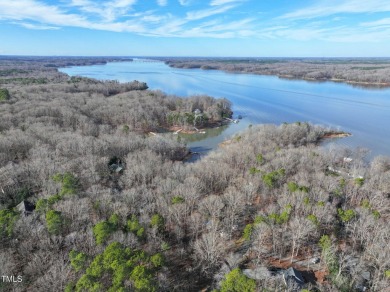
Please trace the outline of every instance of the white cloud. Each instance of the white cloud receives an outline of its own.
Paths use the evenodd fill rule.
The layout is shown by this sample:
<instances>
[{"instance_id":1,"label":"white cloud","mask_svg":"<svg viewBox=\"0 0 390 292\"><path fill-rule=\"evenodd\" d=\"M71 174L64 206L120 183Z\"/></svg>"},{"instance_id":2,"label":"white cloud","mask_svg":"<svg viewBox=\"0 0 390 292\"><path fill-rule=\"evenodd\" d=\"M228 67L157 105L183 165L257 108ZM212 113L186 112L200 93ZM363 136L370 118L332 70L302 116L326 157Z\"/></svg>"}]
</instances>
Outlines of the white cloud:
<instances>
[{"instance_id":1,"label":"white cloud","mask_svg":"<svg viewBox=\"0 0 390 292\"><path fill-rule=\"evenodd\" d=\"M214 5L210 7L206 2L206 9L188 11L184 17L170 13L159 13L159 9L149 10L134 10L135 0L123 0L107 1L100 5L90 0L73 0L62 6L49 5L37 0L26 0L10 1L0 0L0 20L10 22L28 29L53 30L63 27L76 27L90 29L120 32L128 32L147 36L170 37L204 37L217 38L250 37L273 39L287 39L303 41L308 40L318 40L336 42L375 42L385 39L390 39L390 17L359 24L345 26L337 25L329 17L327 21L320 19L306 23L291 21L282 24L279 18L270 21L251 18L245 18L230 20L224 14L238 6L233 1L213 0ZM283 16L287 20L294 20L305 17L310 11L315 16L333 14L337 11L373 11L379 8L369 3L360 3L362 7L356 8L357 0L345 0L340 3L331 7L327 4L313 6L292 12ZM390 9L390 2L379 0L371 0L382 9ZM188 0L178 0L181 5L189 4ZM164 6L167 0L155 0Z\"/></svg>"},{"instance_id":2,"label":"white cloud","mask_svg":"<svg viewBox=\"0 0 390 292\"><path fill-rule=\"evenodd\" d=\"M136 0L113 0L115 1L110 1L106 2L105 6L107 7L120 8L128 8L135 4L138 1Z\"/></svg>"},{"instance_id":3,"label":"white cloud","mask_svg":"<svg viewBox=\"0 0 390 292\"><path fill-rule=\"evenodd\" d=\"M166 6L168 3L168 1L166 0L157 0L157 4L160 6Z\"/></svg>"},{"instance_id":4,"label":"white cloud","mask_svg":"<svg viewBox=\"0 0 390 292\"><path fill-rule=\"evenodd\" d=\"M183 17L175 16L170 13L158 14L156 10L140 11L134 11L132 7L136 2L135 0L123 0L109 1L100 6L90 0L73 0L61 6L57 6L46 4L37 0L19 0L15 2L0 0L0 19L16 23L28 29L56 29L62 27L76 27L88 29L102 30L120 32L129 32L142 35L166 37L205 37L220 38L247 35L250 34L249 20L226 21L222 19L210 18L209 22L199 23L202 19L221 14L235 7L234 5L228 5L212 7L202 10L190 11ZM197 23L191 26L190 23Z\"/></svg>"},{"instance_id":5,"label":"white cloud","mask_svg":"<svg viewBox=\"0 0 390 292\"><path fill-rule=\"evenodd\" d=\"M228 6L224 6L219 8L213 8L201 10L187 12L187 17L185 17L189 20L197 20L201 19L218 14L220 14L232 9L232 8L236 7L232 5Z\"/></svg>"},{"instance_id":6,"label":"white cloud","mask_svg":"<svg viewBox=\"0 0 390 292\"><path fill-rule=\"evenodd\" d=\"M284 29L276 31L275 30L275 34L278 38L279 37L301 41L306 41L314 39L323 39L328 31L327 29L305 28L297 28L295 29Z\"/></svg>"},{"instance_id":7,"label":"white cloud","mask_svg":"<svg viewBox=\"0 0 390 292\"><path fill-rule=\"evenodd\" d=\"M213 32L227 31L231 31L235 32L247 29L249 24L254 21L252 20L254 19L241 19L243 20L229 22L229 23L214 21L207 22L200 25L198 27L202 28L203 27L207 28L208 31Z\"/></svg>"},{"instance_id":8,"label":"white cloud","mask_svg":"<svg viewBox=\"0 0 390 292\"><path fill-rule=\"evenodd\" d=\"M63 12L58 8L54 6L49 6L33 0L19 0L17 1L0 1L0 17L4 19L13 20L31 20L43 23L54 25L65 26L77 26L84 27L88 24L84 17L74 14L67 14Z\"/></svg>"},{"instance_id":9,"label":"white cloud","mask_svg":"<svg viewBox=\"0 0 390 292\"><path fill-rule=\"evenodd\" d=\"M144 27L138 23L129 21L120 23L110 21L108 22L94 22L89 20L84 16L73 14L68 14L65 12L54 6L47 5L33 0L19 0L15 2L0 1L0 19L3 19L15 21L22 21L28 20L38 22L50 26L62 26L77 27L91 29L103 30L120 32L121 31L129 31L137 33L146 31ZM26 28L32 28L34 27L27 25ZM126 1L126 3L130 3L130 1Z\"/></svg>"},{"instance_id":10,"label":"white cloud","mask_svg":"<svg viewBox=\"0 0 390 292\"><path fill-rule=\"evenodd\" d=\"M231 3L243 2L245 0L212 0L210 3L211 6L217 6L226 4Z\"/></svg>"},{"instance_id":11,"label":"white cloud","mask_svg":"<svg viewBox=\"0 0 390 292\"><path fill-rule=\"evenodd\" d=\"M368 27L377 27L390 26L390 18L384 18L376 21L366 22L365 22L361 24L361 26Z\"/></svg>"},{"instance_id":12,"label":"white cloud","mask_svg":"<svg viewBox=\"0 0 390 292\"><path fill-rule=\"evenodd\" d=\"M336 14L343 13L368 13L383 12L390 11L390 1L386 0L372 0L368 1L354 0L345 0L339 1L333 0L329 0L325 1L323 0L318 3L312 6L306 7L283 15L278 18L293 19L309 19L319 17L323 17Z\"/></svg>"},{"instance_id":13,"label":"white cloud","mask_svg":"<svg viewBox=\"0 0 390 292\"><path fill-rule=\"evenodd\" d=\"M300 26L295 27L287 26L278 26L270 27L258 30L255 35L257 38L274 39L288 39L296 41L310 41L317 40L335 43L360 43L364 42L368 43L377 43L390 38L390 27L386 29L373 30L356 27L342 26L328 27L324 27L313 25L315 23L310 23L304 27Z\"/></svg>"},{"instance_id":14,"label":"white cloud","mask_svg":"<svg viewBox=\"0 0 390 292\"><path fill-rule=\"evenodd\" d=\"M166 19L166 17L165 16L153 15L146 15L142 17L139 19L145 22L153 22L151 23L161 22L161 21Z\"/></svg>"},{"instance_id":15,"label":"white cloud","mask_svg":"<svg viewBox=\"0 0 390 292\"><path fill-rule=\"evenodd\" d=\"M71 0L69 6L77 7L80 11L88 13L92 15L98 15L106 21L114 21L118 16L122 15L132 9L132 7L138 0L117 0L104 2L104 4L100 4L89 0Z\"/></svg>"},{"instance_id":16,"label":"white cloud","mask_svg":"<svg viewBox=\"0 0 390 292\"><path fill-rule=\"evenodd\" d=\"M179 0L177 1L181 4L179 5L186 6L190 5L193 1L194 0L192 0Z\"/></svg>"},{"instance_id":17,"label":"white cloud","mask_svg":"<svg viewBox=\"0 0 390 292\"><path fill-rule=\"evenodd\" d=\"M60 29L60 27L52 26L42 25L29 23L21 22L13 22L16 24L28 29L39 30L56 30Z\"/></svg>"}]
</instances>

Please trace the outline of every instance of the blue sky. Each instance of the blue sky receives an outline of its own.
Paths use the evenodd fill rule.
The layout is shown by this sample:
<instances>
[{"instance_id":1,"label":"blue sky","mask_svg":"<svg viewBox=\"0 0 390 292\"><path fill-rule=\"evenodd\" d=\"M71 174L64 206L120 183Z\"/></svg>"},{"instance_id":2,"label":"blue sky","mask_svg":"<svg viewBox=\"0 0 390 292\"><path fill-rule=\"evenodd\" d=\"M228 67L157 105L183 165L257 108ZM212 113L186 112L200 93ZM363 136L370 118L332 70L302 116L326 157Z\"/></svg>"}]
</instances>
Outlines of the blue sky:
<instances>
[{"instance_id":1,"label":"blue sky","mask_svg":"<svg viewBox=\"0 0 390 292\"><path fill-rule=\"evenodd\" d=\"M58 1L46 0L0 0L0 55L79 55L162 56L240 56L273 57L281 56L292 57L390 57L390 0L210 0L203 1L191 0L62 0Z\"/></svg>"}]
</instances>

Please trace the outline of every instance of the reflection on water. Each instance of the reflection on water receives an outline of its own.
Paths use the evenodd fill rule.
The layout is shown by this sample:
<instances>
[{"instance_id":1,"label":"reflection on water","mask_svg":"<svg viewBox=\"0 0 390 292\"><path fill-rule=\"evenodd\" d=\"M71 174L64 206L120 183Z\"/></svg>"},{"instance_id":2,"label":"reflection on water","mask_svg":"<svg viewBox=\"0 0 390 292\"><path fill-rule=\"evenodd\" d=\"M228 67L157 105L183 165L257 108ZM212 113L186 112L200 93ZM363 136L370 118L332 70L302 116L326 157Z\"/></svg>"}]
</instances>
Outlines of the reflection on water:
<instances>
[{"instance_id":1,"label":"reflection on water","mask_svg":"<svg viewBox=\"0 0 390 292\"><path fill-rule=\"evenodd\" d=\"M236 116L241 115L245 117L239 124L230 125L225 129L211 129L210 133L203 134L205 139L197 135L185 137L194 152L195 147L200 147L202 153L210 148L215 149L219 143L245 128L250 124L267 123L281 124L287 122L305 121L353 133L351 137L335 140L337 144L353 147L361 146L370 149L374 155L390 155L390 101L390 89L364 89L341 83L329 82L318 83L299 80L287 80L272 76L227 73L213 70L187 69L179 69L171 68L161 62L135 62L118 62L91 66L64 68L59 70L70 75L78 75L100 79L114 79L122 82L135 80L146 82L150 89L158 89L170 94L185 96L197 94L205 94L216 97L225 97L233 103L233 110Z\"/></svg>"}]
</instances>

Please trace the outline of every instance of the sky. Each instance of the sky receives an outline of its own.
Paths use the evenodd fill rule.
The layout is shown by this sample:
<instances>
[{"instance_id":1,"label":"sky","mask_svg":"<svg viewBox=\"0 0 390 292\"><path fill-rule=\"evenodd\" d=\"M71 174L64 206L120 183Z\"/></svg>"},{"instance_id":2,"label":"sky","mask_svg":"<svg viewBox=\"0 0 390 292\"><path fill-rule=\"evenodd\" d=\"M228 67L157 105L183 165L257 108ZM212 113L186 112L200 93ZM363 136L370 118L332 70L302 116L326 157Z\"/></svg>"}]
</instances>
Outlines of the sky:
<instances>
[{"instance_id":1,"label":"sky","mask_svg":"<svg viewBox=\"0 0 390 292\"><path fill-rule=\"evenodd\" d=\"M0 0L0 55L125 56L174 56L259 57L390 57L390 0L218 0L94 0Z\"/></svg>"}]
</instances>

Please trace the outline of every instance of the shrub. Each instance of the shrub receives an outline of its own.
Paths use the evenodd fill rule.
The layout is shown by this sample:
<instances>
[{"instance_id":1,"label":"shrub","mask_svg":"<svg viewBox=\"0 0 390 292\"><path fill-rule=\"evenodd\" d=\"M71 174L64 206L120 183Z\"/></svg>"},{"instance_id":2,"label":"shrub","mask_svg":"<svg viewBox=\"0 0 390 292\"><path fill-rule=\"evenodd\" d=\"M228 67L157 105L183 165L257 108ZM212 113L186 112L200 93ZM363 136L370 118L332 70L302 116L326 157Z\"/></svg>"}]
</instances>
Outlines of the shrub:
<instances>
[{"instance_id":1,"label":"shrub","mask_svg":"<svg viewBox=\"0 0 390 292\"><path fill-rule=\"evenodd\" d=\"M87 254L73 250L69 253L69 256L71 265L74 269L77 272L84 268L86 264L88 258Z\"/></svg>"},{"instance_id":2,"label":"shrub","mask_svg":"<svg viewBox=\"0 0 390 292\"><path fill-rule=\"evenodd\" d=\"M130 130L129 126L127 125L123 125L122 130L123 133L128 134Z\"/></svg>"},{"instance_id":3,"label":"shrub","mask_svg":"<svg viewBox=\"0 0 390 292\"><path fill-rule=\"evenodd\" d=\"M283 224L287 222L288 222L292 208L292 206L291 205L287 205L282 213L278 214L276 213L272 213L268 215L268 219L269 219L274 223L279 224Z\"/></svg>"},{"instance_id":4,"label":"shrub","mask_svg":"<svg viewBox=\"0 0 390 292\"><path fill-rule=\"evenodd\" d=\"M39 199L36 204L36 208L34 209L40 213L44 213L48 211L54 204L62 199L62 196L57 194L58 195L53 195L51 196L47 199Z\"/></svg>"},{"instance_id":5,"label":"shrub","mask_svg":"<svg viewBox=\"0 0 390 292\"><path fill-rule=\"evenodd\" d=\"M93 277L87 274L84 274L78 281L76 285L76 290L77 292L82 291L102 291L104 286Z\"/></svg>"},{"instance_id":6,"label":"shrub","mask_svg":"<svg viewBox=\"0 0 390 292\"><path fill-rule=\"evenodd\" d=\"M372 208L371 207L369 200L365 199L364 198L361 202L361 204L360 204L362 208L368 209Z\"/></svg>"},{"instance_id":7,"label":"shrub","mask_svg":"<svg viewBox=\"0 0 390 292\"><path fill-rule=\"evenodd\" d=\"M260 172L261 171L256 168L256 167L252 167L249 169L249 173L252 175L253 175Z\"/></svg>"},{"instance_id":8,"label":"shrub","mask_svg":"<svg viewBox=\"0 0 390 292\"><path fill-rule=\"evenodd\" d=\"M163 266L164 264L164 259L163 255L162 255L159 253L156 254L150 257L150 260L153 266L157 268Z\"/></svg>"},{"instance_id":9,"label":"shrub","mask_svg":"<svg viewBox=\"0 0 390 292\"><path fill-rule=\"evenodd\" d=\"M261 164L262 162L263 164L264 159L262 154L258 154L256 157L257 162Z\"/></svg>"},{"instance_id":10,"label":"shrub","mask_svg":"<svg viewBox=\"0 0 390 292\"><path fill-rule=\"evenodd\" d=\"M98 223L93 227L93 233L95 237L96 243L99 244L99 245L104 243L115 229L109 222L105 221L102 221Z\"/></svg>"},{"instance_id":11,"label":"shrub","mask_svg":"<svg viewBox=\"0 0 390 292\"><path fill-rule=\"evenodd\" d=\"M35 208L37 212L44 213L47 211L48 211L49 207L48 200L46 199L39 199L36 204L36 208Z\"/></svg>"},{"instance_id":12,"label":"shrub","mask_svg":"<svg viewBox=\"0 0 390 292\"><path fill-rule=\"evenodd\" d=\"M46 222L49 233L58 235L62 230L64 222L61 212L53 210L49 210L46 214Z\"/></svg>"},{"instance_id":13,"label":"shrub","mask_svg":"<svg viewBox=\"0 0 390 292\"><path fill-rule=\"evenodd\" d=\"M304 193L308 193L309 192L309 188L306 186L299 186L297 183L293 182L289 182L287 185L288 188L290 192L295 192L299 190L300 191Z\"/></svg>"},{"instance_id":14,"label":"shrub","mask_svg":"<svg viewBox=\"0 0 390 292\"><path fill-rule=\"evenodd\" d=\"M59 194L61 196L63 196L69 194L76 194L78 190L79 184L78 179L72 174L68 172L64 173L66 174L57 174L53 176L52 180L63 185Z\"/></svg>"},{"instance_id":15,"label":"shrub","mask_svg":"<svg viewBox=\"0 0 390 292\"><path fill-rule=\"evenodd\" d=\"M340 188L344 188L346 185L346 180L343 178L342 177L339 181L339 184Z\"/></svg>"},{"instance_id":16,"label":"shrub","mask_svg":"<svg viewBox=\"0 0 390 292\"><path fill-rule=\"evenodd\" d=\"M355 180L354 181L357 186L361 187L364 183L364 178L355 178Z\"/></svg>"},{"instance_id":17,"label":"shrub","mask_svg":"<svg viewBox=\"0 0 390 292\"><path fill-rule=\"evenodd\" d=\"M114 228L118 229L120 226L120 219L118 215L116 214L112 214L114 215L111 215L108 221L112 226Z\"/></svg>"},{"instance_id":18,"label":"shrub","mask_svg":"<svg viewBox=\"0 0 390 292\"><path fill-rule=\"evenodd\" d=\"M259 216L261 215L257 216L256 216L254 220L254 224L259 224L266 221L266 218L263 216Z\"/></svg>"},{"instance_id":19,"label":"shrub","mask_svg":"<svg viewBox=\"0 0 390 292\"><path fill-rule=\"evenodd\" d=\"M50 207L54 204L62 199L62 196L60 195L54 195L50 196L47 200L48 206L50 206Z\"/></svg>"},{"instance_id":20,"label":"shrub","mask_svg":"<svg viewBox=\"0 0 390 292\"><path fill-rule=\"evenodd\" d=\"M126 226L127 230L135 234L137 237L142 238L144 237L145 233L145 229L139 222L136 216L134 215L132 215L130 219L127 221L127 225Z\"/></svg>"},{"instance_id":21,"label":"shrub","mask_svg":"<svg viewBox=\"0 0 390 292\"><path fill-rule=\"evenodd\" d=\"M11 237L13 233L13 231L14 225L18 218L19 213L14 210L6 209L2 210L0 210L0 238L3 237Z\"/></svg>"},{"instance_id":22,"label":"shrub","mask_svg":"<svg viewBox=\"0 0 390 292\"><path fill-rule=\"evenodd\" d=\"M289 182L287 186L289 191L292 192L296 192L298 189L299 188L298 184L297 184L294 182Z\"/></svg>"},{"instance_id":23,"label":"shrub","mask_svg":"<svg viewBox=\"0 0 390 292\"><path fill-rule=\"evenodd\" d=\"M304 193L308 193L309 191L309 187L305 186L301 186L300 185L299 190Z\"/></svg>"},{"instance_id":24,"label":"shrub","mask_svg":"<svg viewBox=\"0 0 390 292\"><path fill-rule=\"evenodd\" d=\"M3 88L0 88L0 101L4 101L10 99L10 95L8 90Z\"/></svg>"},{"instance_id":25,"label":"shrub","mask_svg":"<svg viewBox=\"0 0 390 292\"><path fill-rule=\"evenodd\" d=\"M307 216L307 219L313 223L314 225L318 226L319 224L319 223L318 219L315 215L311 214Z\"/></svg>"},{"instance_id":26,"label":"shrub","mask_svg":"<svg viewBox=\"0 0 390 292\"><path fill-rule=\"evenodd\" d=\"M340 208L338 210L338 214L342 222L348 222L352 220L352 219L356 217L356 213L355 211L351 209L348 210L344 210Z\"/></svg>"},{"instance_id":27,"label":"shrub","mask_svg":"<svg viewBox=\"0 0 390 292\"><path fill-rule=\"evenodd\" d=\"M244 229L243 234L243 238L248 241L252 238L251 237L253 230L253 224L247 224Z\"/></svg>"},{"instance_id":28,"label":"shrub","mask_svg":"<svg viewBox=\"0 0 390 292\"><path fill-rule=\"evenodd\" d=\"M145 278L139 278L141 279L134 280L134 285L136 289L136 291L145 292L152 292L156 291L156 289L153 282L152 283L151 279Z\"/></svg>"},{"instance_id":29,"label":"shrub","mask_svg":"<svg viewBox=\"0 0 390 292\"><path fill-rule=\"evenodd\" d=\"M141 227L141 228L137 230L136 235L137 237L142 238L145 236L145 231L144 227Z\"/></svg>"},{"instance_id":30,"label":"shrub","mask_svg":"<svg viewBox=\"0 0 390 292\"><path fill-rule=\"evenodd\" d=\"M70 282L72 283L69 283L65 286L64 291L65 292L73 292L75 290L75 286L74 283Z\"/></svg>"},{"instance_id":31,"label":"shrub","mask_svg":"<svg viewBox=\"0 0 390 292\"><path fill-rule=\"evenodd\" d=\"M128 231L135 233L142 227L139 222L136 216L134 215L132 215L130 219L127 222L127 227Z\"/></svg>"},{"instance_id":32,"label":"shrub","mask_svg":"<svg viewBox=\"0 0 390 292\"><path fill-rule=\"evenodd\" d=\"M131 273L130 278L134 283L135 286L137 290L144 291L155 291L155 288L151 280L152 276L150 271L146 267L142 265L139 265L135 267Z\"/></svg>"},{"instance_id":33,"label":"shrub","mask_svg":"<svg viewBox=\"0 0 390 292\"><path fill-rule=\"evenodd\" d=\"M376 210L374 210L372 211L372 215L373 215L375 219L379 219L381 216L380 212Z\"/></svg>"},{"instance_id":34,"label":"shrub","mask_svg":"<svg viewBox=\"0 0 390 292\"><path fill-rule=\"evenodd\" d=\"M169 250L170 249L170 245L166 242L163 242L161 245L161 249L164 251Z\"/></svg>"},{"instance_id":35,"label":"shrub","mask_svg":"<svg viewBox=\"0 0 390 292\"><path fill-rule=\"evenodd\" d=\"M256 290L256 281L247 277L241 272L239 268L236 268L229 273L225 276L225 280L222 281L221 286L220 292L255 292Z\"/></svg>"},{"instance_id":36,"label":"shrub","mask_svg":"<svg viewBox=\"0 0 390 292\"><path fill-rule=\"evenodd\" d=\"M150 225L153 227L156 227L157 229L162 230L164 228L165 222L164 218L159 214L156 214L151 217Z\"/></svg>"},{"instance_id":37,"label":"shrub","mask_svg":"<svg viewBox=\"0 0 390 292\"><path fill-rule=\"evenodd\" d=\"M173 197L171 201L173 205L174 204L179 204L184 202L185 201L183 197L179 196L174 196L176 197Z\"/></svg>"},{"instance_id":38,"label":"shrub","mask_svg":"<svg viewBox=\"0 0 390 292\"><path fill-rule=\"evenodd\" d=\"M323 235L320 239L319 244L322 250L324 251L330 248L332 244L330 237L327 235Z\"/></svg>"},{"instance_id":39,"label":"shrub","mask_svg":"<svg viewBox=\"0 0 390 292\"><path fill-rule=\"evenodd\" d=\"M276 182L283 176L285 175L285 170L283 169L279 169L279 170L268 173L262 176L263 181L267 187L271 188L275 187Z\"/></svg>"}]
</instances>

